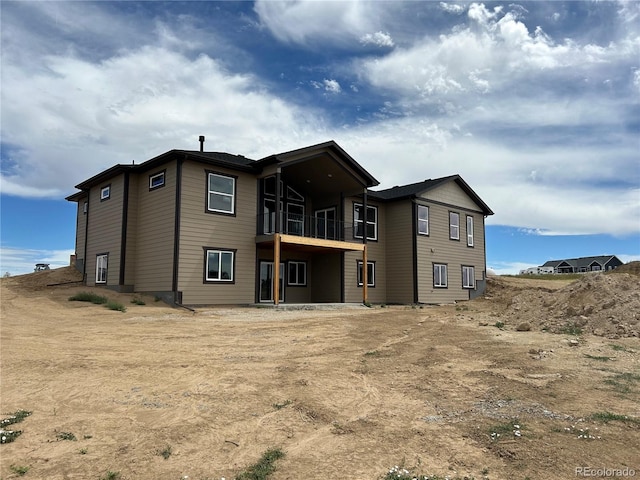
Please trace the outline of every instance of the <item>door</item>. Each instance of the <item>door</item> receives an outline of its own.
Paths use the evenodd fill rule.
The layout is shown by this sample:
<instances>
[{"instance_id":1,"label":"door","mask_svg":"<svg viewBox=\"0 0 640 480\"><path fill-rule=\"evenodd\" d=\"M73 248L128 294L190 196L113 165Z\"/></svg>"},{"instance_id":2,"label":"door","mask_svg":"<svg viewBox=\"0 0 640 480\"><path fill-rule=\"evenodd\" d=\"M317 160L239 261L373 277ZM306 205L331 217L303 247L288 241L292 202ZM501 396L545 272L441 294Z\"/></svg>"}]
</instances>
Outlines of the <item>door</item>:
<instances>
[{"instance_id":1,"label":"door","mask_svg":"<svg viewBox=\"0 0 640 480\"><path fill-rule=\"evenodd\" d=\"M336 239L336 215L335 208L328 208L330 209L317 210L315 213L315 217L316 237L324 239Z\"/></svg>"},{"instance_id":2,"label":"door","mask_svg":"<svg viewBox=\"0 0 640 480\"><path fill-rule=\"evenodd\" d=\"M273 272L274 264L270 261L260 261L259 290L259 302L274 302L273 281ZM284 302L284 264L280 262L280 271L279 286L280 284L279 292L280 302Z\"/></svg>"}]
</instances>

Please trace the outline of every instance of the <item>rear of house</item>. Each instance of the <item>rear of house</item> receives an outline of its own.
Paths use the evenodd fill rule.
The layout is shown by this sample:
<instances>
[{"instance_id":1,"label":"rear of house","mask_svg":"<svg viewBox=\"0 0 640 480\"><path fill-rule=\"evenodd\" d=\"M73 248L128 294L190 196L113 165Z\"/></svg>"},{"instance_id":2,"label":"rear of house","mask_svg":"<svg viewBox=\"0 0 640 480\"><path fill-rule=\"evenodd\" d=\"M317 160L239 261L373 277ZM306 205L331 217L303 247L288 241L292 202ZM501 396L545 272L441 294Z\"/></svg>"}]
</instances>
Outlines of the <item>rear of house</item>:
<instances>
[{"instance_id":1,"label":"rear of house","mask_svg":"<svg viewBox=\"0 0 640 480\"><path fill-rule=\"evenodd\" d=\"M189 305L279 303L367 302L376 303L445 303L469 299L483 292L486 275L484 218L493 213L459 175L378 191L370 190L379 182L333 141L255 160L243 156L217 152L172 150L139 165L117 165L77 185L80 191L66 198L77 203L76 242L76 267L84 273L86 285L99 285L121 291L155 294L171 302Z\"/></svg>"}]
</instances>

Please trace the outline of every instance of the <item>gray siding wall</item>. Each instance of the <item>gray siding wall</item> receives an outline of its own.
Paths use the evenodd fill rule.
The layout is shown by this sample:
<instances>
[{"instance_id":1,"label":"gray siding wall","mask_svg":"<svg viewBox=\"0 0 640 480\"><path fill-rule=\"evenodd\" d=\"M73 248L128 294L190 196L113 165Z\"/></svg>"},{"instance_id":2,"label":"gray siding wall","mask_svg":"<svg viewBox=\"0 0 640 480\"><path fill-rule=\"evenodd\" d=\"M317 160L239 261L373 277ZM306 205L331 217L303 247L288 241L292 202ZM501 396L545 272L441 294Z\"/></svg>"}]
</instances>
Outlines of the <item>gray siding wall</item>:
<instances>
[{"instance_id":1,"label":"gray siding wall","mask_svg":"<svg viewBox=\"0 0 640 480\"><path fill-rule=\"evenodd\" d=\"M386 240L387 250L386 255L387 277L387 302L407 304L414 302L413 274L413 243L414 245L412 203L409 199L386 204Z\"/></svg>"},{"instance_id":2,"label":"gray siding wall","mask_svg":"<svg viewBox=\"0 0 640 480\"><path fill-rule=\"evenodd\" d=\"M368 201L368 205L378 207L378 241L367 240L367 262L375 262L375 287L368 286L368 301L372 303L387 303L386 280L387 275L386 266L386 254L385 250L386 240L386 214L384 205L373 201ZM362 287L357 285L357 262L362 260L362 252L345 252L345 270L344 274L345 298L345 303L355 303L362 302ZM354 197L347 197L344 204L345 212L345 222L353 226L353 203L362 203L361 199Z\"/></svg>"},{"instance_id":3,"label":"gray siding wall","mask_svg":"<svg viewBox=\"0 0 640 480\"><path fill-rule=\"evenodd\" d=\"M127 258L128 274L133 274L134 278L135 290L139 292L167 292L172 290L175 204L177 173L177 162L173 161L157 169L142 173L131 179L132 190L137 192L130 197L130 207L128 237L128 244L133 250ZM149 174L153 174L165 169L165 186L149 191Z\"/></svg>"},{"instance_id":4,"label":"gray siding wall","mask_svg":"<svg viewBox=\"0 0 640 480\"><path fill-rule=\"evenodd\" d=\"M87 254L86 263L87 285L95 285L96 273L96 255L101 254L108 254L107 286L117 286L119 282L122 222L123 203L124 193L124 175L121 174L100 185L90 189L89 215L89 224L87 232ZM110 184L110 199L100 201L100 195L101 188Z\"/></svg>"},{"instance_id":5,"label":"gray siding wall","mask_svg":"<svg viewBox=\"0 0 640 480\"><path fill-rule=\"evenodd\" d=\"M253 303L255 299L256 245L257 185L255 177L250 174L188 162L183 165L181 201L180 258L179 265L178 290L183 292L182 302L187 305L226 304L244 304ZM207 170L236 177L235 215L205 213L207 196ZM234 260L235 264L234 283L204 283L205 254L202 247L209 247L236 250Z\"/></svg>"},{"instance_id":6,"label":"gray siding wall","mask_svg":"<svg viewBox=\"0 0 640 480\"><path fill-rule=\"evenodd\" d=\"M449 303L470 298L470 290L462 288L462 266L473 266L476 281L483 279L485 267L484 218L477 205L472 202L473 209L460 208L460 204L468 205L471 200L454 182L449 182L417 201L429 207L429 236L417 235L418 297L419 303ZM447 288L437 288L433 286L433 263L447 264ZM449 235L449 211L458 212L460 216L460 240L450 240ZM474 216L474 246L468 248L466 234L466 215ZM431 201L440 202L444 199L455 200L459 205L443 205Z\"/></svg>"}]
</instances>

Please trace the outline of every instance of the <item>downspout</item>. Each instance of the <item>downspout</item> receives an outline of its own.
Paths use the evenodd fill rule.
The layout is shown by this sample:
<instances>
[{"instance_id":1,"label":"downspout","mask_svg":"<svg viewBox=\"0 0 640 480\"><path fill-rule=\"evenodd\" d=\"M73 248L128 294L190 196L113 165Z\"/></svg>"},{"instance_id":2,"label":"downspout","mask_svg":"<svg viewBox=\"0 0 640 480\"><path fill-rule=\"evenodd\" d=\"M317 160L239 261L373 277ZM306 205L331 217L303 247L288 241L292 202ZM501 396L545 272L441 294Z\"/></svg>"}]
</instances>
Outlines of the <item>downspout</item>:
<instances>
[{"instance_id":1,"label":"downspout","mask_svg":"<svg viewBox=\"0 0 640 480\"><path fill-rule=\"evenodd\" d=\"M124 183L123 209L122 216L121 241L120 261L119 282L119 286L124 286L125 282L126 253L127 239L128 208L129 198L129 190L130 176L128 171L125 172Z\"/></svg>"},{"instance_id":2,"label":"downspout","mask_svg":"<svg viewBox=\"0 0 640 480\"><path fill-rule=\"evenodd\" d=\"M89 227L90 202L90 190L87 191L87 209L85 217L85 239L84 243L83 264L83 272L82 270L84 284L86 285L87 281L86 274L87 258Z\"/></svg>"},{"instance_id":3,"label":"downspout","mask_svg":"<svg viewBox=\"0 0 640 480\"><path fill-rule=\"evenodd\" d=\"M181 197L181 183L183 159L178 158L176 164L176 190L175 201L174 224L174 238L173 261L172 285L173 303L180 304L182 300L179 296L178 287L179 254L180 227Z\"/></svg>"}]
</instances>

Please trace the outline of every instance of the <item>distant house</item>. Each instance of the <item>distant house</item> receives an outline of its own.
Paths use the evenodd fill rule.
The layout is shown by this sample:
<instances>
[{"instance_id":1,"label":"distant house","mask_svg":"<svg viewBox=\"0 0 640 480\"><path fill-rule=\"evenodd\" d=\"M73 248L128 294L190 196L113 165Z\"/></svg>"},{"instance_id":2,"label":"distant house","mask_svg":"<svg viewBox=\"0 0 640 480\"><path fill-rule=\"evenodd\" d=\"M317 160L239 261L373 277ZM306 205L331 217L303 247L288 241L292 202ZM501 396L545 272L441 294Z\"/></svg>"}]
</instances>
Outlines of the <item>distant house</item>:
<instances>
[{"instance_id":1,"label":"distant house","mask_svg":"<svg viewBox=\"0 0 640 480\"><path fill-rule=\"evenodd\" d=\"M372 302L377 303L444 303L470 299L483 293L486 280L485 217L494 213L458 174L378 191L369 190L380 183L335 142L331 141L254 160L239 155L204 151L202 136L199 151L171 150L138 165L116 165L75 186L80 190L66 198L77 204L75 256L77 268L84 273L85 283L127 292L154 294L171 302L188 305L274 303Z\"/></svg>"},{"instance_id":2,"label":"distant house","mask_svg":"<svg viewBox=\"0 0 640 480\"><path fill-rule=\"evenodd\" d=\"M596 271L607 271L612 270L623 264L615 255L605 255L603 256L584 257L569 259L555 260L547 261L542 267L553 268L553 272L558 274L565 273L580 273Z\"/></svg>"}]
</instances>

